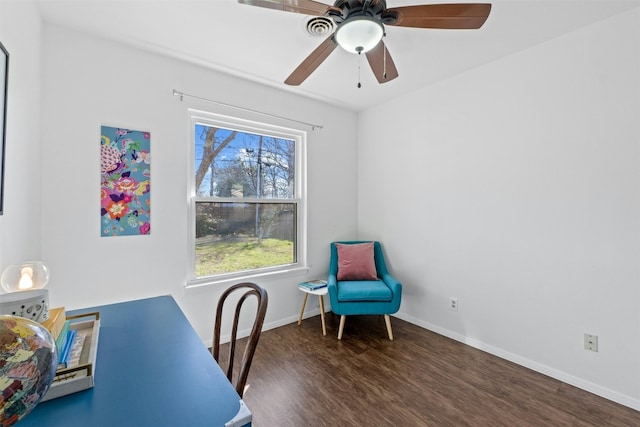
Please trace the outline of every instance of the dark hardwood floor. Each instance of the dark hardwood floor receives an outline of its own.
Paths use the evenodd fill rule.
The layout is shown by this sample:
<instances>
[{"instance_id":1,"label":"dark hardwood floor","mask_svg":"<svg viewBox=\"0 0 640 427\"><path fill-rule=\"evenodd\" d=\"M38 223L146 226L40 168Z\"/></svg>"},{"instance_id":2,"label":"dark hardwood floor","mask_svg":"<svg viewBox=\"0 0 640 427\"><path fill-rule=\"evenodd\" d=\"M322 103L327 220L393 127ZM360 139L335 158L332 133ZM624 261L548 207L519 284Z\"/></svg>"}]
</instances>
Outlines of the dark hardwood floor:
<instances>
[{"instance_id":1,"label":"dark hardwood floor","mask_svg":"<svg viewBox=\"0 0 640 427\"><path fill-rule=\"evenodd\" d=\"M263 332L258 347L248 379L249 387L243 397L253 414L253 425L257 427L316 426L610 426L640 426L640 413L628 408L398 319L392 318L394 341L387 340L383 316L348 316L342 342L336 339L339 317L327 313L327 336L322 336L319 316L303 320L301 327L295 323Z\"/></svg>"}]
</instances>

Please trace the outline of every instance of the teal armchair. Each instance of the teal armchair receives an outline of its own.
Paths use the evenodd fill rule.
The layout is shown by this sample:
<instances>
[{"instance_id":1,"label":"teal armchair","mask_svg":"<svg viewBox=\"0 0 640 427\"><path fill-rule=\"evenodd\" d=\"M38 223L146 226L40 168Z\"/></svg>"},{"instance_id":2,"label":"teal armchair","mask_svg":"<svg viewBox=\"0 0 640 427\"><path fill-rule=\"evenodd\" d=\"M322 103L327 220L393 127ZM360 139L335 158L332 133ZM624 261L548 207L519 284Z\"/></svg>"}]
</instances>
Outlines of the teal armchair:
<instances>
[{"instance_id":1,"label":"teal armchair","mask_svg":"<svg viewBox=\"0 0 640 427\"><path fill-rule=\"evenodd\" d=\"M399 309L401 301L402 287L401 283L388 273L380 243L374 240L374 257L377 280L338 280L338 272L339 264L336 243L343 244L369 243L366 241L348 241L344 242L334 242L329 245L331 251L329 273L327 282L331 308L334 313L341 316L338 334L338 339L342 339L346 315L384 315L389 340L393 340L393 336L390 319L390 314L396 313Z\"/></svg>"}]
</instances>

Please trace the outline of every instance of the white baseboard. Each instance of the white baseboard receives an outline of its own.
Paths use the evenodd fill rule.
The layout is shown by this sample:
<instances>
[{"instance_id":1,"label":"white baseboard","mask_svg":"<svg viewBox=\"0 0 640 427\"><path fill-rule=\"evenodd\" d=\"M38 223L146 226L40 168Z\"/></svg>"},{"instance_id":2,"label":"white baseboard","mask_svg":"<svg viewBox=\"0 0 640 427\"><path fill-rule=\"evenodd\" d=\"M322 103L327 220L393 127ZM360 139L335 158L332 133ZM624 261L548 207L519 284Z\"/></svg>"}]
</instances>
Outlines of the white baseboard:
<instances>
[{"instance_id":1,"label":"white baseboard","mask_svg":"<svg viewBox=\"0 0 640 427\"><path fill-rule=\"evenodd\" d=\"M639 411L640 411L640 400L628 396L571 375L564 372L493 346L489 345L478 340L471 339L458 333L443 328L402 313L395 313L395 317L426 329L483 351L558 380L592 393L604 398Z\"/></svg>"}]
</instances>

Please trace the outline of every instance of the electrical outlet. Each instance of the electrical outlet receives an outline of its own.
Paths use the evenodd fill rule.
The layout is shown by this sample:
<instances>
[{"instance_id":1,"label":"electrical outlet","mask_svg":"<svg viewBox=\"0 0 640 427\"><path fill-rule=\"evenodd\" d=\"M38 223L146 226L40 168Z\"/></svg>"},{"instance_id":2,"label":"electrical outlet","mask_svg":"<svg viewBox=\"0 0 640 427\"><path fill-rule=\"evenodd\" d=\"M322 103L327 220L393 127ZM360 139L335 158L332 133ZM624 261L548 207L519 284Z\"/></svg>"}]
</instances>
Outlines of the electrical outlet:
<instances>
[{"instance_id":1,"label":"electrical outlet","mask_svg":"<svg viewBox=\"0 0 640 427\"><path fill-rule=\"evenodd\" d=\"M458 311L458 299L454 297L451 297L450 302L450 310L454 311Z\"/></svg>"},{"instance_id":2,"label":"electrical outlet","mask_svg":"<svg viewBox=\"0 0 640 427\"><path fill-rule=\"evenodd\" d=\"M599 336L586 333L584 333L584 349L596 352L598 352L598 337Z\"/></svg>"}]
</instances>

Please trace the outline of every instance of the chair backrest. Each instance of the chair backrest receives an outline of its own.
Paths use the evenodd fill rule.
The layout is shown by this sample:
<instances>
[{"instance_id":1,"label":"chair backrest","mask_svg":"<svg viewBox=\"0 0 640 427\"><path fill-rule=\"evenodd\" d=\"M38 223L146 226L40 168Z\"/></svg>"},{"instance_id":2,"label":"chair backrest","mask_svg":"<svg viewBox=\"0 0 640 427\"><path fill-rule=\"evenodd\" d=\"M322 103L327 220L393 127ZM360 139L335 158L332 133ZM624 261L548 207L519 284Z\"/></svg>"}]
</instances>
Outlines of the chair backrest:
<instances>
[{"instance_id":1,"label":"chair backrest","mask_svg":"<svg viewBox=\"0 0 640 427\"><path fill-rule=\"evenodd\" d=\"M229 347L229 354L227 371L226 375L229 380L234 386L238 394L242 397L251 364L260 336L267 309L268 301L268 296L266 290L257 284L249 282L244 282L232 286L225 291L219 299L216 311L212 350L212 354L216 362L220 363L220 334L224 304L228 296L237 291L247 290L241 297L236 304ZM257 309L252 329L249 336L244 352L237 380L234 385L233 380L233 372L238 326L241 309L244 302L252 295L257 298Z\"/></svg>"},{"instance_id":2,"label":"chair backrest","mask_svg":"<svg viewBox=\"0 0 640 427\"><path fill-rule=\"evenodd\" d=\"M329 274L337 275L338 265L338 259L336 243L341 244L350 244L369 243L372 241L338 241L330 243L330 250L331 252L330 257ZM381 277L387 274L388 272L382 250L381 245L378 241L373 241L374 245L374 259L378 277Z\"/></svg>"}]
</instances>

